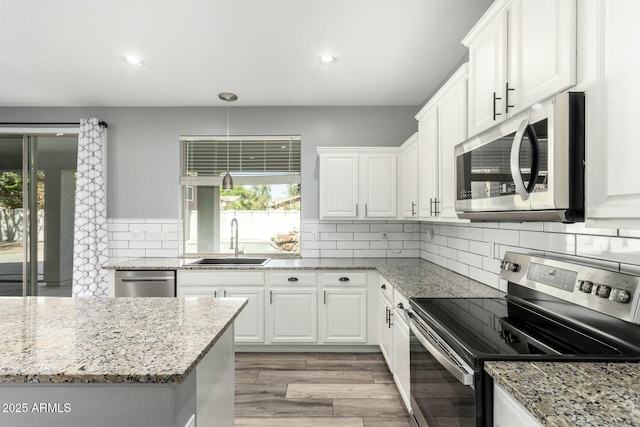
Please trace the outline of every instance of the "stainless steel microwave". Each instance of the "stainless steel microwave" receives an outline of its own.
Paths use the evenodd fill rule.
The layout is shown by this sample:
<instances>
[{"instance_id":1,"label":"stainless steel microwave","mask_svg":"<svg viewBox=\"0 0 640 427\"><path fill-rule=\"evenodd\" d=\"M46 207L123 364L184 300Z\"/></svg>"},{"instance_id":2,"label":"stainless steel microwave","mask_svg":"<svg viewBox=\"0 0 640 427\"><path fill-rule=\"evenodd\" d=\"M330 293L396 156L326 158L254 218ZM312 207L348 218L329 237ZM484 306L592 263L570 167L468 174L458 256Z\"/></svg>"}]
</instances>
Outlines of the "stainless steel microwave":
<instances>
[{"instance_id":1,"label":"stainless steel microwave","mask_svg":"<svg viewBox=\"0 0 640 427\"><path fill-rule=\"evenodd\" d=\"M569 223L584 220L584 131L584 93L567 91L546 102L534 105L530 109L508 119L487 131L456 146L455 151L455 206L458 217L479 221L560 221Z\"/></svg>"}]
</instances>

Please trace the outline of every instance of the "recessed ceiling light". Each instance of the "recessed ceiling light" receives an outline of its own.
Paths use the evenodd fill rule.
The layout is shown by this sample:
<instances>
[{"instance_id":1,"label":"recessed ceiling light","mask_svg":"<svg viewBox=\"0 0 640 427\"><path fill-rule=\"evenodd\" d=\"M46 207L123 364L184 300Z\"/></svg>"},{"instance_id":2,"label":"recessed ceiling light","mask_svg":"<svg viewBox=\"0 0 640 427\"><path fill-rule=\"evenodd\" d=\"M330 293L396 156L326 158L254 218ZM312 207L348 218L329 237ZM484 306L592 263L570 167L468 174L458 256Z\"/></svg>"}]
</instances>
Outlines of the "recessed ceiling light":
<instances>
[{"instance_id":1,"label":"recessed ceiling light","mask_svg":"<svg viewBox=\"0 0 640 427\"><path fill-rule=\"evenodd\" d=\"M138 57L134 56L124 56L122 59L125 64L138 67L140 67L144 66L144 63L142 59Z\"/></svg>"},{"instance_id":2,"label":"recessed ceiling light","mask_svg":"<svg viewBox=\"0 0 640 427\"><path fill-rule=\"evenodd\" d=\"M336 63L337 59L333 56L329 55L323 55L318 58L319 63L325 65L330 65Z\"/></svg>"}]
</instances>

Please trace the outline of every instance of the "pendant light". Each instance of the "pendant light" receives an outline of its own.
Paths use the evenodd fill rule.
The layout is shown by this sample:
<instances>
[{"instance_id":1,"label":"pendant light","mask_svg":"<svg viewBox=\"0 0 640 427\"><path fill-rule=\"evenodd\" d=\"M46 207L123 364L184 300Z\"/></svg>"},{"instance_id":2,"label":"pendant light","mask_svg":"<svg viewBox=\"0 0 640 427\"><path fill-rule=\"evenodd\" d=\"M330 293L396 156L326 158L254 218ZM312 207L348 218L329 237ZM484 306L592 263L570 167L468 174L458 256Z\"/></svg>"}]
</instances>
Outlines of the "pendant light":
<instances>
[{"instance_id":1,"label":"pendant light","mask_svg":"<svg viewBox=\"0 0 640 427\"><path fill-rule=\"evenodd\" d=\"M229 132L229 102L237 101L238 97L234 94L229 92L223 92L219 94L219 98L224 101L226 101L227 113L227 170L226 174L223 179L222 184L222 190L230 190L234 188L233 180L230 174L229 169Z\"/></svg>"}]
</instances>

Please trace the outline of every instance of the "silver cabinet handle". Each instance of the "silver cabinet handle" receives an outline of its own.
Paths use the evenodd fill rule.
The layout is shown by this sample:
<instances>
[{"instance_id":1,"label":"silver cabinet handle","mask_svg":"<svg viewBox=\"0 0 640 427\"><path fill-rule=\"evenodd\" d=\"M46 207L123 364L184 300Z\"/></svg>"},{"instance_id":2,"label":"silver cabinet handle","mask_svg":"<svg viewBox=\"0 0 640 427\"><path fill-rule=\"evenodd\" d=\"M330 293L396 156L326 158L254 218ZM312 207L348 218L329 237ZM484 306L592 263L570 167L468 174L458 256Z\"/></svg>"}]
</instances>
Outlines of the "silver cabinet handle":
<instances>
[{"instance_id":1,"label":"silver cabinet handle","mask_svg":"<svg viewBox=\"0 0 640 427\"><path fill-rule=\"evenodd\" d=\"M496 92L493 92L493 121L495 121L497 116L499 116L502 114L497 112L496 102L497 100L501 100L502 98L496 96Z\"/></svg>"},{"instance_id":2,"label":"silver cabinet handle","mask_svg":"<svg viewBox=\"0 0 640 427\"><path fill-rule=\"evenodd\" d=\"M272 295L272 291L270 291L269 294L269 301L270 305L272 304L273 300Z\"/></svg>"},{"instance_id":3,"label":"silver cabinet handle","mask_svg":"<svg viewBox=\"0 0 640 427\"><path fill-rule=\"evenodd\" d=\"M348 277L340 277L338 280L341 282L346 282L350 281L350 278Z\"/></svg>"},{"instance_id":4,"label":"silver cabinet handle","mask_svg":"<svg viewBox=\"0 0 640 427\"><path fill-rule=\"evenodd\" d=\"M290 282L297 282L299 279L296 277L289 277L287 280Z\"/></svg>"},{"instance_id":5,"label":"silver cabinet handle","mask_svg":"<svg viewBox=\"0 0 640 427\"><path fill-rule=\"evenodd\" d=\"M416 212L415 207L416 209L416 203L412 201L411 204L411 215L412 217L416 216Z\"/></svg>"},{"instance_id":6,"label":"silver cabinet handle","mask_svg":"<svg viewBox=\"0 0 640 427\"><path fill-rule=\"evenodd\" d=\"M323 304L327 305L326 304L326 290L324 290L323 293Z\"/></svg>"},{"instance_id":7,"label":"silver cabinet handle","mask_svg":"<svg viewBox=\"0 0 640 427\"><path fill-rule=\"evenodd\" d=\"M217 299L218 294L217 290L214 290L214 297L216 297Z\"/></svg>"},{"instance_id":8,"label":"silver cabinet handle","mask_svg":"<svg viewBox=\"0 0 640 427\"><path fill-rule=\"evenodd\" d=\"M402 302L401 302L397 304L397 308L403 310L404 308L404 306Z\"/></svg>"},{"instance_id":9,"label":"silver cabinet handle","mask_svg":"<svg viewBox=\"0 0 640 427\"><path fill-rule=\"evenodd\" d=\"M172 280L174 279L163 278L157 277L159 278L148 277L146 278L118 278L123 282L169 282L167 281Z\"/></svg>"},{"instance_id":10,"label":"silver cabinet handle","mask_svg":"<svg viewBox=\"0 0 640 427\"><path fill-rule=\"evenodd\" d=\"M369 216L368 215L368 203L365 203L365 217Z\"/></svg>"},{"instance_id":11,"label":"silver cabinet handle","mask_svg":"<svg viewBox=\"0 0 640 427\"><path fill-rule=\"evenodd\" d=\"M223 296L226 297L227 295L227 291L225 290L223 290Z\"/></svg>"},{"instance_id":12,"label":"silver cabinet handle","mask_svg":"<svg viewBox=\"0 0 640 427\"><path fill-rule=\"evenodd\" d=\"M355 206L356 210L356 217L360 216L359 215L358 203L357 202Z\"/></svg>"},{"instance_id":13,"label":"silver cabinet handle","mask_svg":"<svg viewBox=\"0 0 640 427\"><path fill-rule=\"evenodd\" d=\"M382 284L381 287L381 289L386 289L386 284Z\"/></svg>"},{"instance_id":14,"label":"silver cabinet handle","mask_svg":"<svg viewBox=\"0 0 640 427\"><path fill-rule=\"evenodd\" d=\"M510 83L506 82L505 87L505 113L508 113L509 108L513 108L516 106L514 105L510 105L509 102L509 92L511 91L515 91L515 88L509 88L509 84Z\"/></svg>"}]
</instances>

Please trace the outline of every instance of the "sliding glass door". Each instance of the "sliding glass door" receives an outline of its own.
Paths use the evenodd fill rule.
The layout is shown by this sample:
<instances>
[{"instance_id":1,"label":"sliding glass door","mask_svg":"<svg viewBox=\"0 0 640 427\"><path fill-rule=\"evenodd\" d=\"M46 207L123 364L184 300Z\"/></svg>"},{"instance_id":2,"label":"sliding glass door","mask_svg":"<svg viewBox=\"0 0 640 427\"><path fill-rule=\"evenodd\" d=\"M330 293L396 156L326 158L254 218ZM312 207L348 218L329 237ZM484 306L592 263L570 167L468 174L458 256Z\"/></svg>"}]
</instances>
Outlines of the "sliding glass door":
<instances>
[{"instance_id":1,"label":"sliding glass door","mask_svg":"<svg viewBox=\"0 0 640 427\"><path fill-rule=\"evenodd\" d=\"M71 296L72 263L73 257L73 228L75 197L75 178L77 155L77 135L36 135L0 134L0 296Z\"/></svg>"}]
</instances>

